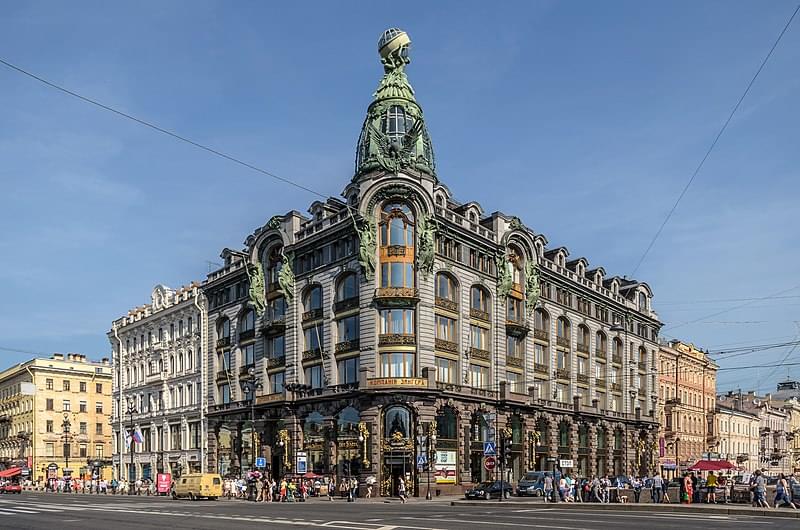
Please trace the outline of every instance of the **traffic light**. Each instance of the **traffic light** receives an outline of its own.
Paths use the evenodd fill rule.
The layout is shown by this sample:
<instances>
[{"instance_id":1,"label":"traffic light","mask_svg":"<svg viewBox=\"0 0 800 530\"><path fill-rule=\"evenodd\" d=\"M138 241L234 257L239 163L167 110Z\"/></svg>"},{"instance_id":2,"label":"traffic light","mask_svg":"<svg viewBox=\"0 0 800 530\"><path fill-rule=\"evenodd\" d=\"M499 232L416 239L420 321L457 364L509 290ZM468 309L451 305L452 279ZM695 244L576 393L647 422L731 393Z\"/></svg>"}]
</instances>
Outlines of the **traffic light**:
<instances>
[{"instance_id":1,"label":"traffic light","mask_svg":"<svg viewBox=\"0 0 800 530\"><path fill-rule=\"evenodd\" d=\"M348 461L344 461L343 464L343 474L349 476L350 474L350 462Z\"/></svg>"},{"instance_id":2,"label":"traffic light","mask_svg":"<svg viewBox=\"0 0 800 530\"><path fill-rule=\"evenodd\" d=\"M512 444L510 439L504 437L502 445L502 457L504 466L506 466L511 462Z\"/></svg>"}]
</instances>

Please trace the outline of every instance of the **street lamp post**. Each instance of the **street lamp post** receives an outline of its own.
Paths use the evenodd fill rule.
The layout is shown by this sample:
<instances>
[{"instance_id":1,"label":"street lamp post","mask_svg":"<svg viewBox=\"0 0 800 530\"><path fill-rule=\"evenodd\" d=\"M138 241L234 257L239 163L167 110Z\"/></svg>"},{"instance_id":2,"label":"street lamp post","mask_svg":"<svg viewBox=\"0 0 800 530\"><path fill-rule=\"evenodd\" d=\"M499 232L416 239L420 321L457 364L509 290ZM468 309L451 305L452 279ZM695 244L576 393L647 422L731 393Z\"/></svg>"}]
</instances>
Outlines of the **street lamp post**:
<instances>
[{"instance_id":1,"label":"street lamp post","mask_svg":"<svg viewBox=\"0 0 800 530\"><path fill-rule=\"evenodd\" d=\"M130 461L128 475L128 495L135 495L135 479L136 477L134 465L135 443L133 436L133 431L135 427L133 415L138 413L135 401L132 397L128 399L127 406L127 412L131 421L131 425L129 435L131 437L130 448ZM133 480L131 480L131 470L133 470Z\"/></svg>"},{"instance_id":2,"label":"street lamp post","mask_svg":"<svg viewBox=\"0 0 800 530\"><path fill-rule=\"evenodd\" d=\"M71 424L68 412L64 412L63 416L62 429L63 452L65 460L64 477L64 492L71 492L71 486L70 481L71 475L67 478L67 473L69 470L69 458L71 450L71 440L72 436L71 431Z\"/></svg>"},{"instance_id":3,"label":"street lamp post","mask_svg":"<svg viewBox=\"0 0 800 530\"><path fill-rule=\"evenodd\" d=\"M256 392L262 389L262 384L259 378L255 374L255 369L252 367L248 369L247 377L241 381L241 386L246 399L250 403L251 443L250 470L255 472L255 460L256 456L255 437L255 411L254 411ZM257 501L255 479L251 477L248 480L248 501Z\"/></svg>"},{"instance_id":4,"label":"street lamp post","mask_svg":"<svg viewBox=\"0 0 800 530\"><path fill-rule=\"evenodd\" d=\"M427 485L426 500L432 500L431 487L431 469L435 462L436 425L433 421L428 423L428 433L426 442L427 462L428 467L427 472Z\"/></svg>"}]
</instances>

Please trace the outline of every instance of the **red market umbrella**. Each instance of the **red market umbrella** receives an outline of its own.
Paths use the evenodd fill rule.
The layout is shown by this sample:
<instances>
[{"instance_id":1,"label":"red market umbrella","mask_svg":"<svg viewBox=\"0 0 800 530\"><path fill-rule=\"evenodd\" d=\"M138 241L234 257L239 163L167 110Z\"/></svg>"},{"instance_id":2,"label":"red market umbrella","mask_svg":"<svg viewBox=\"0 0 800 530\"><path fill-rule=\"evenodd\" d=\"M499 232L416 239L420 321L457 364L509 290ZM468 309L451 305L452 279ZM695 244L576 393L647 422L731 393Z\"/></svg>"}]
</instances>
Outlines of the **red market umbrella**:
<instances>
[{"instance_id":1,"label":"red market umbrella","mask_svg":"<svg viewBox=\"0 0 800 530\"><path fill-rule=\"evenodd\" d=\"M734 465L729 462L722 460L699 460L693 465L688 468L689 470L698 471L717 471L731 469L735 467Z\"/></svg>"},{"instance_id":2,"label":"red market umbrella","mask_svg":"<svg viewBox=\"0 0 800 530\"><path fill-rule=\"evenodd\" d=\"M301 478L312 479L321 478L321 476L316 474L312 472L307 472L301 476L303 477Z\"/></svg>"}]
</instances>

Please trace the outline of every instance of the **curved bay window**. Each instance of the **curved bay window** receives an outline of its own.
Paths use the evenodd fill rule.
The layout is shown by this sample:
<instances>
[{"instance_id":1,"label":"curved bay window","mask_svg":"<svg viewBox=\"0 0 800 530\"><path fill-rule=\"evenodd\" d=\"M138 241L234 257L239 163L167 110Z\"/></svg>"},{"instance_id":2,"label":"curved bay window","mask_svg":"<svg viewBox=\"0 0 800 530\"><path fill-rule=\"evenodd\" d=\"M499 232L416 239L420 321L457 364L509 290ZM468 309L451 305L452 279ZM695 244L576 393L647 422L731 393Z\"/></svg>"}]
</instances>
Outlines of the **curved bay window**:
<instances>
[{"instance_id":1,"label":"curved bay window","mask_svg":"<svg viewBox=\"0 0 800 530\"><path fill-rule=\"evenodd\" d=\"M386 289L413 289L415 285L414 269L415 245L414 217L409 207L401 203L390 203L384 206L380 214L379 230L380 234L380 287Z\"/></svg>"},{"instance_id":2,"label":"curved bay window","mask_svg":"<svg viewBox=\"0 0 800 530\"><path fill-rule=\"evenodd\" d=\"M407 351L380 351L381 377L413 377L415 372L415 318L413 309L385 309L380 311L380 326L379 347L383 348L388 347L407 349Z\"/></svg>"}]
</instances>

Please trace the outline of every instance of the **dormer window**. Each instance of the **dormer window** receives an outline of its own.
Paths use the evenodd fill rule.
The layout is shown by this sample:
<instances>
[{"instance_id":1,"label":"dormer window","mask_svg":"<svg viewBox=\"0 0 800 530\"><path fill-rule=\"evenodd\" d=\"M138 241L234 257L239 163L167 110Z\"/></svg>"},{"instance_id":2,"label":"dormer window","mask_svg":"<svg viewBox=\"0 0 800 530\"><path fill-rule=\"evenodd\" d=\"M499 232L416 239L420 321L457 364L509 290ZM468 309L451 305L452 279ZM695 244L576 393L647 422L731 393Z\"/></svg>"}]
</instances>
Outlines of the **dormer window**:
<instances>
[{"instance_id":1,"label":"dormer window","mask_svg":"<svg viewBox=\"0 0 800 530\"><path fill-rule=\"evenodd\" d=\"M638 295L638 301L639 311L642 312L646 312L647 310L647 295L643 292L639 292Z\"/></svg>"},{"instance_id":2,"label":"dormer window","mask_svg":"<svg viewBox=\"0 0 800 530\"><path fill-rule=\"evenodd\" d=\"M469 220L473 223L477 223L477 216L475 212L470 212L469 216Z\"/></svg>"},{"instance_id":3,"label":"dormer window","mask_svg":"<svg viewBox=\"0 0 800 530\"><path fill-rule=\"evenodd\" d=\"M394 105L390 107L382 121L382 129L390 139L399 139L403 137L408 130L410 130L413 125L413 118L407 116L404 110L401 106Z\"/></svg>"}]
</instances>

